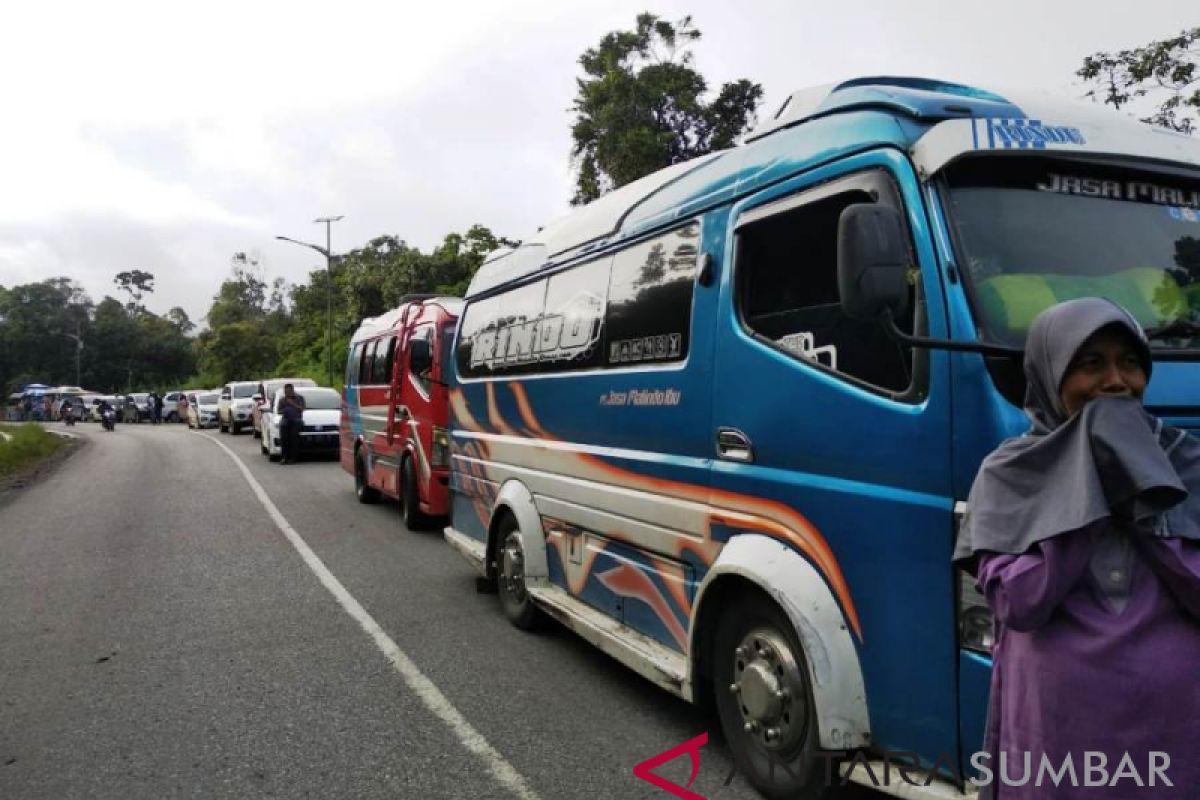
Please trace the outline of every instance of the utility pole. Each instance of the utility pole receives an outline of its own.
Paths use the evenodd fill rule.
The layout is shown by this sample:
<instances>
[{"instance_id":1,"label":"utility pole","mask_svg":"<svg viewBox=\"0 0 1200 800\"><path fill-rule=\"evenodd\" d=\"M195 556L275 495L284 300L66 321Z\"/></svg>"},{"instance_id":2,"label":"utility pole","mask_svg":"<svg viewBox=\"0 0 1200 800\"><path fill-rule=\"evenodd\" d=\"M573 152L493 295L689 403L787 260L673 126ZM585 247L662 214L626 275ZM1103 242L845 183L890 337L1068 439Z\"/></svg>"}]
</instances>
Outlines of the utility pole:
<instances>
[{"instance_id":1,"label":"utility pole","mask_svg":"<svg viewBox=\"0 0 1200 800\"><path fill-rule=\"evenodd\" d=\"M331 223L344 219L344 215L316 218L313 223L324 223L326 227L326 243L325 247L297 240L284 236L275 236L277 240L286 241L312 249L322 254L326 258L327 281L326 293L327 305L327 385L333 386L332 319L332 280L331 265L333 257L331 247Z\"/></svg>"}]
</instances>

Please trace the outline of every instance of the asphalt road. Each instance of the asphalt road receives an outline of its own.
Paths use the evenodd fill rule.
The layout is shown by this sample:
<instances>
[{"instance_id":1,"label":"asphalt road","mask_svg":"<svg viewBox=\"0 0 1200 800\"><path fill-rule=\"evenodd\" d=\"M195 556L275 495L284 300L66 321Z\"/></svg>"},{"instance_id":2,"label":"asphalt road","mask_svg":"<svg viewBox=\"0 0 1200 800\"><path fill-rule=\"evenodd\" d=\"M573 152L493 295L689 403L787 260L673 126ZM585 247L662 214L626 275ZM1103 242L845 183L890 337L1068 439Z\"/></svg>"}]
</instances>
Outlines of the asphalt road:
<instances>
[{"instance_id":1,"label":"asphalt road","mask_svg":"<svg viewBox=\"0 0 1200 800\"><path fill-rule=\"evenodd\" d=\"M668 794L632 775L635 763L710 731L693 791L710 800L758 797L733 770L711 718L651 685L557 625L530 635L507 625L494 596L476 594L471 568L434 533L408 532L394 503L362 507L354 498L351 479L335 461L282 467L266 461L253 437L190 432L183 426L120 425L112 435L78 424L88 443L56 472L0 509L0 798L312 797L317 798L668 798ZM669 779L687 783L686 757L656 770ZM244 465L281 517L274 517L233 459ZM855 789L837 798L876 797Z\"/></svg>"}]
</instances>

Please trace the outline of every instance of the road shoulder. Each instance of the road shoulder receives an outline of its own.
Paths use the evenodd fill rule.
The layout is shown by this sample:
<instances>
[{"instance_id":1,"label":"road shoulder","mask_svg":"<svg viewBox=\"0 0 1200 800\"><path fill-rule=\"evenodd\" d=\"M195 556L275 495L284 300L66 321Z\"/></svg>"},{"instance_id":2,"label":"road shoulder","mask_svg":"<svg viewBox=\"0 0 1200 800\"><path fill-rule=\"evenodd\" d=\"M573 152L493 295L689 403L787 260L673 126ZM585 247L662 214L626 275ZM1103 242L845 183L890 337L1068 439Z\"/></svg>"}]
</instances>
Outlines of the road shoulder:
<instances>
[{"instance_id":1,"label":"road shoulder","mask_svg":"<svg viewBox=\"0 0 1200 800\"><path fill-rule=\"evenodd\" d=\"M86 438L79 436L63 437L63 444L50 455L22 468L11 474L0 476L0 510L12 502L27 489L45 480L57 471L59 467L86 445Z\"/></svg>"}]
</instances>

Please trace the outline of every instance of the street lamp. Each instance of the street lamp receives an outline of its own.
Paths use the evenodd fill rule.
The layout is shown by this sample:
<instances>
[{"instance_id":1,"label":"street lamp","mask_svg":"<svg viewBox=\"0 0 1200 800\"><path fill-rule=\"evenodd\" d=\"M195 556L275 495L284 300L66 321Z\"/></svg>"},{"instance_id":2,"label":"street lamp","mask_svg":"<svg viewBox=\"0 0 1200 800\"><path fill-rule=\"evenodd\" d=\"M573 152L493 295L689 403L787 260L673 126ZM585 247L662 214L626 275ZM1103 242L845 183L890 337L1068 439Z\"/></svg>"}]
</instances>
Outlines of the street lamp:
<instances>
[{"instance_id":1,"label":"street lamp","mask_svg":"<svg viewBox=\"0 0 1200 800\"><path fill-rule=\"evenodd\" d=\"M344 218L340 215L314 219L314 223L324 223L326 227L326 245L323 249L321 246L283 236L275 236L277 240L286 241L312 249L323 255L326 259L327 275L327 287L326 291L327 299L327 365L328 385L333 386L332 321L332 286L331 263L332 259L331 242L331 224Z\"/></svg>"},{"instance_id":2,"label":"street lamp","mask_svg":"<svg viewBox=\"0 0 1200 800\"><path fill-rule=\"evenodd\" d=\"M75 369L76 375L76 382L75 386L81 386L81 352L84 346L82 338L78 335L64 332L57 332L59 335L73 339L76 343Z\"/></svg>"}]
</instances>

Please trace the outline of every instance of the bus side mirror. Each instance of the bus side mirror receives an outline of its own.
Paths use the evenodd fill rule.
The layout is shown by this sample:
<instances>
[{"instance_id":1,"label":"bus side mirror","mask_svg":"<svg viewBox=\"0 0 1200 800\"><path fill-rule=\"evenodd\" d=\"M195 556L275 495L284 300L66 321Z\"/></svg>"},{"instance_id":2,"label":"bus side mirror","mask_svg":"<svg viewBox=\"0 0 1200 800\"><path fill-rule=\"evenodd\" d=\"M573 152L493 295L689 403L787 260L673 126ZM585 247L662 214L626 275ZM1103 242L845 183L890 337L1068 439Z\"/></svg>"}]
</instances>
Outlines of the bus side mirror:
<instances>
[{"instance_id":1,"label":"bus side mirror","mask_svg":"<svg viewBox=\"0 0 1200 800\"><path fill-rule=\"evenodd\" d=\"M410 372L417 374L421 374L429 371L432 367L432 353L429 341L422 339L415 339L410 343L409 350L409 366Z\"/></svg>"},{"instance_id":2,"label":"bus side mirror","mask_svg":"<svg viewBox=\"0 0 1200 800\"><path fill-rule=\"evenodd\" d=\"M890 312L893 319L899 319L907 309L909 292L908 277L911 261L903 220L898 210L879 204L853 204L843 210L839 218L837 269L841 305L846 316L859 321L878 321L884 312Z\"/></svg>"}]
</instances>

